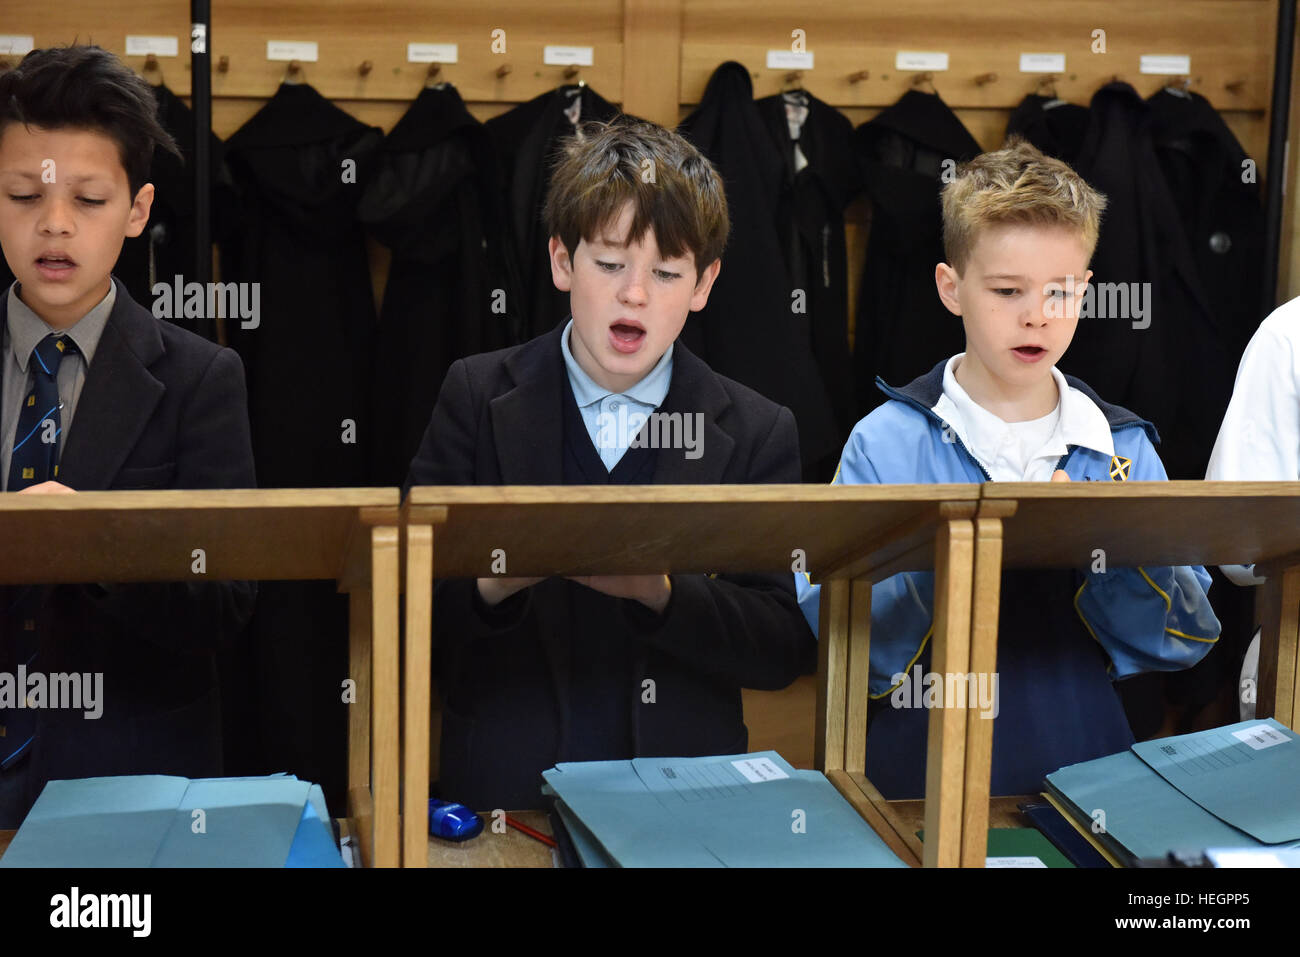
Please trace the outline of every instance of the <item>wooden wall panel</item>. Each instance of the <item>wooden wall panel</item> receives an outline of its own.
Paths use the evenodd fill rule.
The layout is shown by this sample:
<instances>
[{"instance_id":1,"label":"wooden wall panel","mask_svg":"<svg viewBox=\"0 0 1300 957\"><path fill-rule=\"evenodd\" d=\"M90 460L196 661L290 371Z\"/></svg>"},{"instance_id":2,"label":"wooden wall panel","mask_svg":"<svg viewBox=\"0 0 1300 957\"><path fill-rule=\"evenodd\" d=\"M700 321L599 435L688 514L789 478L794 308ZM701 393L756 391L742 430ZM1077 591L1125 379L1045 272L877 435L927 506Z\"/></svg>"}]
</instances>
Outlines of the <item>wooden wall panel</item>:
<instances>
[{"instance_id":1,"label":"wooden wall panel","mask_svg":"<svg viewBox=\"0 0 1300 957\"><path fill-rule=\"evenodd\" d=\"M740 0L686 0L684 15L681 88L686 103L697 98L714 66L723 59L736 59L758 74L754 88L757 96L778 92L786 71L765 69L767 49L790 49L792 30L803 30L806 49L815 54L815 69L804 74L803 83L813 94L835 105L888 105L909 87L913 75L894 70L894 54L900 50L949 52L950 70L935 74L935 88L950 106L1011 107L1036 86L1038 76L1018 73L1020 52L1066 53L1068 72L1056 83L1059 96L1082 102L1101 84L1118 74L1145 95L1160 87L1160 78L1139 75L1140 54L1190 54L1192 86L1222 109L1265 109L1272 77L1258 67L1270 50L1275 9L1269 0L1182 0L1147 2L1116 0L999 0L958 6L950 0L918 0L846 4L832 0L806 0L797 4ZM1106 53L1093 53L1093 30L1105 30ZM995 72L997 80L980 85L975 78ZM869 78L853 83L849 75L869 70ZM1231 94L1225 86L1240 83Z\"/></svg>"}]
</instances>

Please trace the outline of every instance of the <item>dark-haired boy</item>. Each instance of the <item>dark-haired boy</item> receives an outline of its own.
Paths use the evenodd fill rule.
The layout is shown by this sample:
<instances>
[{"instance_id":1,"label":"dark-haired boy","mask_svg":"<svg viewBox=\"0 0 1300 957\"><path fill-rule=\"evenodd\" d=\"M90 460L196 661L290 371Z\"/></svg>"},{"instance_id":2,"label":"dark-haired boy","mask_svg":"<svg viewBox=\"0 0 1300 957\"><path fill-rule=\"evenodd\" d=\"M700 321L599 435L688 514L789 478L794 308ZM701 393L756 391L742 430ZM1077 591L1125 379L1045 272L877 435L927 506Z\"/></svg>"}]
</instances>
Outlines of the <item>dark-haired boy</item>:
<instances>
[{"instance_id":1,"label":"dark-haired boy","mask_svg":"<svg viewBox=\"0 0 1300 957\"><path fill-rule=\"evenodd\" d=\"M242 366L235 354L164 321L136 303L110 274L126 236L138 236L147 223L154 187L145 181L154 147L176 150L156 119L151 89L111 54L95 46L35 50L0 78L0 247L17 280L0 298L0 487L10 493L70 493L87 490L252 487L254 479ZM221 747L213 652L247 621L254 595L251 582L187 582L162 584L9 587L0 591L0 677L69 674L99 691L94 708L19 708L0 695L0 828L17 826L47 779L131 773L219 774ZM41 541L5 544L39 551ZM178 559L178 580L188 575L187 559Z\"/></svg>"},{"instance_id":2,"label":"dark-haired boy","mask_svg":"<svg viewBox=\"0 0 1300 957\"><path fill-rule=\"evenodd\" d=\"M797 483L801 468L794 419L789 411L713 371L676 341L689 313L703 307L718 271L729 224L722 182L708 161L678 135L645 122L620 120L608 125L589 124L571 141L554 172L545 208L553 281L570 295L572 320L522 346L460 360L451 367L405 485ZM813 666L815 643L799 612L788 575L649 575L535 580L487 579L438 582L434 631L443 703L440 788L444 796L482 809L539 805L540 772L560 761L739 753L747 749L740 688L780 689ZM646 678L655 681L654 700L643 694Z\"/></svg>"}]
</instances>

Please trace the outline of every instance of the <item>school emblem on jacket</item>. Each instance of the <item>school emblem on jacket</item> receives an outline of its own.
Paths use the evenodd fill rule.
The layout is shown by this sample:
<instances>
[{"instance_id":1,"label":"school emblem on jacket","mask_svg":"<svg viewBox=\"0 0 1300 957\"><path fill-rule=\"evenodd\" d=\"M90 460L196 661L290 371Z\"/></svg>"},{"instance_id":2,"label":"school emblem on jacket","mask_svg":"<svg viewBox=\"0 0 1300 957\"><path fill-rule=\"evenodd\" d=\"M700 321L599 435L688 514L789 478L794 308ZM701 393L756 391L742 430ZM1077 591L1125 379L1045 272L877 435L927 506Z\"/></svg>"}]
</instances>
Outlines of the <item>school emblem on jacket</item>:
<instances>
[{"instance_id":1,"label":"school emblem on jacket","mask_svg":"<svg viewBox=\"0 0 1300 957\"><path fill-rule=\"evenodd\" d=\"M1132 463L1131 459L1119 456L1113 456L1110 464L1109 473L1111 481L1128 481Z\"/></svg>"}]
</instances>

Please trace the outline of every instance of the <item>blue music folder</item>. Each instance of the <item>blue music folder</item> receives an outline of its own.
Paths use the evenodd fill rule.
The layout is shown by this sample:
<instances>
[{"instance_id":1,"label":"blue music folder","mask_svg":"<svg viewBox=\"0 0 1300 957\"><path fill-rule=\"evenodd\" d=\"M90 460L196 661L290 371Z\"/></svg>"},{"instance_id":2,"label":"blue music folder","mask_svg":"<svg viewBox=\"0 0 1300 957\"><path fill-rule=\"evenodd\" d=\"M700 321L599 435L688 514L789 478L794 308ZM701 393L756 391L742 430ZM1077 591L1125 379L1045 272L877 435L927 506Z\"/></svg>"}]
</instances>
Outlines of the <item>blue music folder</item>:
<instances>
[{"instance_id":1,"label":"blue music folder","mask_svg":"<svg viewBox=\"0 0 1300 957\"><path fill-rule=\"evenodd\" d=\"M822 774L793 768L773 751L749 754L690 758L653 758L561 764L543 774L548 785L609 861L620 866L713 867L905 866Z\"/></svg>"},{"instance_id":2,"label":"blue music folder","mask_svg":"<svg viewBox=\"0 0 1300 957\"><path fill-rule=\"evenodd\" d=\"M1138 743L1131 750L1162 778L1208 812L1266 845L1300 840L1300 736L1271 718L1246 721L1198 732Z\"/></svg>"},{"instance_id":3,"label":"blue music folder","mask_svg":"<svg viewBox=\"0 0 1300 957\"><path fill-rule=\"evenodd\" d=\"M52 781L47 784L0 861L2 867L345 867L335 844L320 787L284 774L258 778L190 779L158 775L138 775Z\"/></svg>"}]
</instances>

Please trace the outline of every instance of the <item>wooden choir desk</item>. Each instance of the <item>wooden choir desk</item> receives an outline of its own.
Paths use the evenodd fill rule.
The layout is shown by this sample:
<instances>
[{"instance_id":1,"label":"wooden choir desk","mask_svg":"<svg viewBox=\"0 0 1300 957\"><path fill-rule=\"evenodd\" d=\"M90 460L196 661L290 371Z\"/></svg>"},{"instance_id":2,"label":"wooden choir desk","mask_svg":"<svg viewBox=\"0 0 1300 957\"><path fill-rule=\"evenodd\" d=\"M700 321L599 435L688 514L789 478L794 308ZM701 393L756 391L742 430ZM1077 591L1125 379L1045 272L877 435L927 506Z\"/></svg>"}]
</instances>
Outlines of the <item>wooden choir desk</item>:
<instances>
[{"instance_id":1,"label":"wooden choir desk","mask_svg":"<svg viewBox=\"0 0 1300 957\"><path fill-rule=\"evenodd\" d=\"M1257 594L1257 619L1262 625L1256 712L1261 717L1272 716L1294 730L1300 719L1300 483L1170 481L1106 483L984 483L976 519L970 664L955 671L995 671L1001 569L1090 568L1101 550L1107 568L1188 564L1254 564L1269 577ZM968 710L966 730L964 816L961 866L982 867L987 839L993 723Z\"/></svg>"},{"instance_id":2,"label":"wooden choir desk","mask_svg":"<svg viewBox=\"0 0 1300 957\"><path fill-rule=\"evenodd\" d=\"M349 726L349 814L355 819L365 865L396 866L399 862L398 779L398 733L399 491L395 489L330 489L112 491L56 495L0 495L0 540L10 546L0 550L0 581L5 584L173 581L189 580L201 548L207 579L333 579L350 597L350 676L356 681L357 695ZM40 549L16 548L15 543L42 541ZM8 837L0 837L0 852L8 845Z\"/></svg>"},{"instance_id":3,"label":"wooden choir desk","mask_svg":"<svg viewBox=\"0 0 1300 957\"><path fill-rule=\"evenodd\" d=\"M490 577L495 557L504 556L508 576L670 573L790 573L800 551L813 580L829 582L822 595L816 763L904 861L956 865L961 837L964 713L936 710L930 715L930 753L924 819L927 840L921 854L900 813L887 805L863 775L870 583L904 570L936 569L936 623L933 640L935 669L967 671L975 528L979 489L976 485L851 486L769 485L764 486L414 487L403 506L407 536L403 804L408 810L427 806L429 770L430 640L433 578ZM424 813L407 813L403 826L403 862L407 867L448 860L441 845L431 851Z\"/></svg>"}]
</instances>

